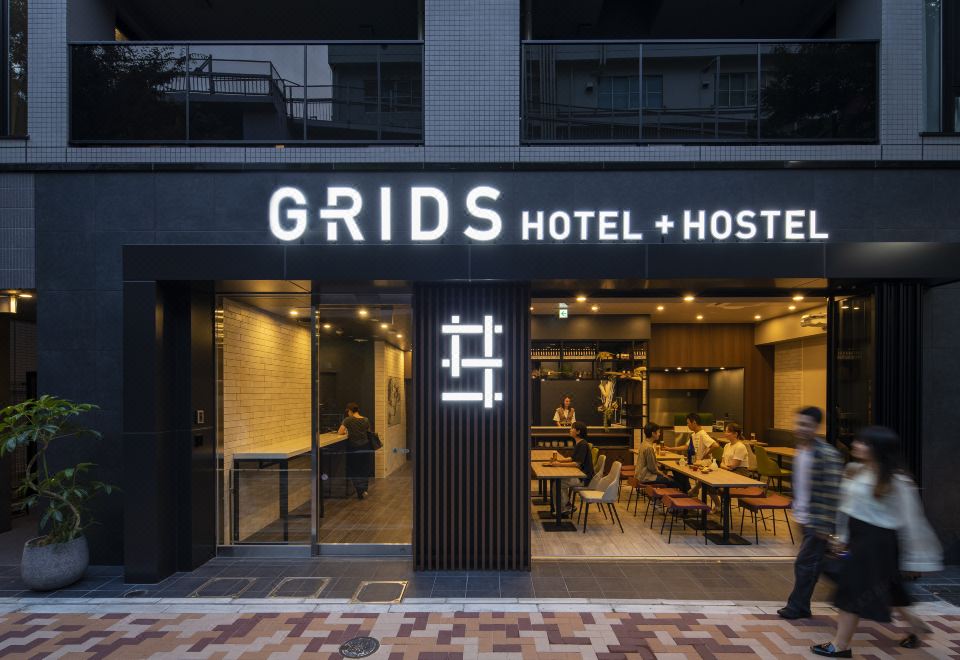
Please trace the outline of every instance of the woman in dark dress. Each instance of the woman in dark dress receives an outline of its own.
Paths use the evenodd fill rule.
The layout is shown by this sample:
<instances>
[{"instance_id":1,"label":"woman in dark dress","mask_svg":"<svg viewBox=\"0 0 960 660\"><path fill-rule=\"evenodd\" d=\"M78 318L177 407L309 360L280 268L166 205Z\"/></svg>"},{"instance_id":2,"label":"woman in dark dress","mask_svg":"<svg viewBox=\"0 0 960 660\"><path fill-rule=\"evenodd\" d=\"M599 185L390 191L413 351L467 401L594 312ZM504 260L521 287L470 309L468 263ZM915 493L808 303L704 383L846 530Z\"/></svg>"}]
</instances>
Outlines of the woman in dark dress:
<instances>
[{"instance_id":1,"label":"woman in dark dress","mask_svg":"<svg viewBox=\"0 0 960 660\"><path fill-rule=\"evenodd\" d=\"M346 476L353 483L358 499L365 499L369 486L369 478L372 473L372 463L373 453L370 446L369 436L370 426L369 419L361 415L358 403L348 403L346 409L346 416L337 432L341 435L347 435Z\"/></svg>"},{"instance_id":2,"label":"woman in dark dress","mask_svg":"<svg viewBox=\"0 0 960 660\"><path fill-rule=\"evenodd\" d=\"M861 618L883 623L891 622L891 611L895 610L910 626L910 633L899 645L909 649L919 646L919 636L931 629L907 607L912 603L902 581L901 571L918 572L939 569L942 555L936 538L926 523L913 482L899 467L899 437L891 429L875 426L861 430L850 448L854 462L848 466L841 487L837 529L837 536L833 539L835 551L845 553L833 603L839 610L837 630L832 642L812 646L811 651L818 656L852 658L851 641Z\"/></svg>"}]
</instances>

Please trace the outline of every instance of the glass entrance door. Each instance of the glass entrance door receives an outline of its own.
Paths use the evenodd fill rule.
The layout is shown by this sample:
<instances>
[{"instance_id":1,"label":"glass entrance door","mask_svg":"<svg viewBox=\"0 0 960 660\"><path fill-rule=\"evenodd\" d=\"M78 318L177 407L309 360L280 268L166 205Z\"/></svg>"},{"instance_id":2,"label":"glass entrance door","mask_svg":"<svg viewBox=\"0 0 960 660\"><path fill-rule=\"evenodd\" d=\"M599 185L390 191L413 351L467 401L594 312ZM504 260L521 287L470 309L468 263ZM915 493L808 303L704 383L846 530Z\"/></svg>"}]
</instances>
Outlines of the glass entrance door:
<instances>
[{"instance_id":1,"label":"glass entrance door","mask_svg":"<svg viewBox=\"0 0 960 660\"><path fill-rule=\"evenodd\" d=\"M875 389L876 375L875 352L876 341L875 300L872 294L838 298L832 298L830 302L828 323L829 337L828 382L829 386L828 399L830 409L828 434L830 439L842 449L848 449L857 430L865 426L875 423Z\"/></svg>"},{"instance_id":2,"label":"glass entrance door","mask_svg":"<svg viewBox=\"0 0 960 660\"><path fill-rule=\"evenodd\" d=\"M359 304L343 305L318 304L313 307L314 343L314 367L313 398L315 422L314 449L318 474L315 515L315 541L321 554L333 554L394 551L400 554L407 552L412 538L412 464L408 439L412 429L407 410L410 391L411 317L410 305Z\"/></svg>"}]
</instances>

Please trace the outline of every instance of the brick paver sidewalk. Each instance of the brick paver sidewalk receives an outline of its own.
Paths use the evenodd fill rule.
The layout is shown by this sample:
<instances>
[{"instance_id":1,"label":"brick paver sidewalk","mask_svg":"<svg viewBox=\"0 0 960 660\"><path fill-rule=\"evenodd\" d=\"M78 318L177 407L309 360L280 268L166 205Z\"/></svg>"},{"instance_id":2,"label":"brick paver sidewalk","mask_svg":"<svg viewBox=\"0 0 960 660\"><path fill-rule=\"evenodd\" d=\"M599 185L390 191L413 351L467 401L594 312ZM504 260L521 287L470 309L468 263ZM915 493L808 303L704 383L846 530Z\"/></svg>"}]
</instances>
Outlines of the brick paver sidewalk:
<instances>
[{"instance_id":1,"label":"brick paver sidewalk","mask_svg":"<svg viewBox=\"0 0 960 660\"><path fill-rule=\"evenodd\" d=\"M829 640L835 621L833 614L798 622L788 622L748 607L736 608L704 607L702 612L680 611L511 612L495 611L364 611L235 612L205 613L199 603L193 612L180 611L57 613L21 611L0 615L0 656L24 658L62 657L77 658L292 658L300 656L337 658L340 644L359 635L378 638L382 648L371 657L380 659L501 658L537 658L547 660L566 658L761 658L778 659L811 657L807 649L813 643ZM908 651L897 647L904 630L891 625L864 624L856 637L854 650L857 657L887 658L895 657L960 658L960 616L939 614L926 617L935 630L920 650Z\"/></svg>"}]
</instances>

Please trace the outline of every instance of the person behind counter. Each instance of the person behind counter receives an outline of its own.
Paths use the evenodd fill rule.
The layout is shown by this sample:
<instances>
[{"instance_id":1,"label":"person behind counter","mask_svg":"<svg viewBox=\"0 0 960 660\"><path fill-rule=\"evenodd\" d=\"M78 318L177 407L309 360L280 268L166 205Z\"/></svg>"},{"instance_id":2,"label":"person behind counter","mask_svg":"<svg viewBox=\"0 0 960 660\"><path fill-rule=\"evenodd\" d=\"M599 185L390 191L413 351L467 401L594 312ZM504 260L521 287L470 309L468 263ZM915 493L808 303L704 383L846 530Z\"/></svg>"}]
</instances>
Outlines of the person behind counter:
<instances>
[{"instance_id":1,"label":"person behind counter","mask_svg":"<svg viewBox=\"0 0 960 660\"><path fill-rule=\"evenodd\" d=\"M566 394L562 399L561 406L556 409L553 421L560 427L570 427L573 423L577 421L574 407L572 405L572 397Z\"/></svg>"},{"instance_id":2,"label":"person behind counter","mask_svg":"<svg viewBox=\"0 0 960 660\"><path fill-rule=\"evenodd\" d=\"M337 433L341 435L347 435L346 476L353 483L358 499L365 499L369 486L369 477L371 473L371 460L373 456L370 446L369 436L370 424L369 419L360 414L359 404L349 402L346 407L346 416Z\"/></svg>"}]
</instances>

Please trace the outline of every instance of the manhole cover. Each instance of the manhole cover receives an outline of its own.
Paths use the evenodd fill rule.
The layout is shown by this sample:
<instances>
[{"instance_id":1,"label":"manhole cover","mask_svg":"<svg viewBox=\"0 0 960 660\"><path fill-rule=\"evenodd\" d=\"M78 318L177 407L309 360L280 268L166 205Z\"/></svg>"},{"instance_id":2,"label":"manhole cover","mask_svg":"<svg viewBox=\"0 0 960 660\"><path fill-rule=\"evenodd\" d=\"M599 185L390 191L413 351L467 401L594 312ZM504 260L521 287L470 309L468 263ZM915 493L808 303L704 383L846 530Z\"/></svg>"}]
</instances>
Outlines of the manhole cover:
<instances>
[{"instance_id":1,"label":"manhole cover","mask_svg":"<svg viewBox=\"0 0 960 660\"><path fill-rule=\"evenodd\" d=\"M358 637L348 641L339 647L339 653L345 658L360 658L370 656L379 649L380 645L377 639L370 637Z\"/></svg>"},{"instance_id":2,"label":"manhole cover","mask_svg":"<svg viewBox=\"0 0 960 660\"><path fill-rule=\"evenodd\" d=\"M402 599L405 589L407 585L407 581L362 581L352 599L353 602L364 603L399 603Z\"/></svg>"},{"instance_id":3,"label":"manhole cover","mask_svg":"<svg viewBox=\"0 0 960 660\"><path fill-rule=\"evenodd\" d=\"M124 593L122 596L124 598L137 598L145 595L147 591L143 590L132 590Z\"/></svg>"}]
</instances>

